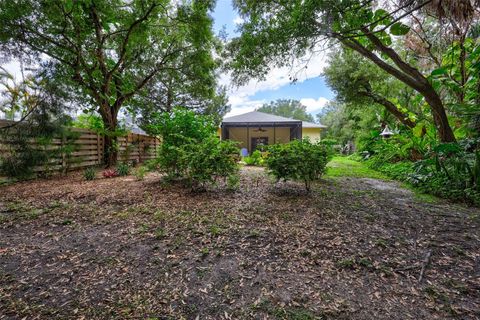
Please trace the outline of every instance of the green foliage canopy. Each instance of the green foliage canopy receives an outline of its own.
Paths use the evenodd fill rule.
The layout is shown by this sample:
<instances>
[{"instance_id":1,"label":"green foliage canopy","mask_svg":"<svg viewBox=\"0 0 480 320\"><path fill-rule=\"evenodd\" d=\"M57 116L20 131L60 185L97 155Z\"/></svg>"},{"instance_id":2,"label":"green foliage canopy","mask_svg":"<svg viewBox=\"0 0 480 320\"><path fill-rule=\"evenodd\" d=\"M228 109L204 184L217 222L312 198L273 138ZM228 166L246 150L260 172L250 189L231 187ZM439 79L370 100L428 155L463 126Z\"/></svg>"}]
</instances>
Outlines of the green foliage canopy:
<instances>
[{"instance_id":1,"label":"green foliage canopy","mask_svg":"<svg viewBox=\"0 0 480 320\"><path fill-rule=\"evenodd\" d=\"M428 80L429 70L423 70L400 54L394 46L395 37L402 36L408 33L409 27L400 22L401 18L407 16L422 7L404 5L401 9L389 11L375 6L373 2L356 0L340 1L333 0L313 1L296 0L283 2L238 0L234 2L245 22L240 26L241 36L232 41L229 48L233 58L228 62L237 83L243 83L252 77L264 79L271 67L293 66L292 60L297 62L321 49L321 43L336 42L355 51L376 65L386 73L392 76L419 93L428 105L440 140L444 142L456 141L449 123L440 92Z\"/></svg>"},{"instance_id":2,"label":"green foliage canopy","mask_svg":"<svg viewBox=\"0 0 480 320\"><path fill-rule=\"evenodd\" d=\"M106 130L116 131L118 112L153 81L161 76L186 82L185 78L197 78L195 92L213 90L216 63L212 56L213 36L211 28L212 21L208 13L213 7L214 1L189 1L180 3L166 0L135 0L131 1L115 0L75 1L71 0L13 1L1 0L0 5L0 18L2 25L0 32L0 45L3 51L13 55L26 56L40 60L46 55L54 65L56 73L62 83L90 99L90 104L102 117ZM115 136L106 137L105 147L107 164L112 165L116 160Z\"/></svg>"},{"instance_id":3,"label":"green foliage canopy","mask_svg":"<svg viewBox=\"0 0 480 320\"><path fill-rule=\"evenodd\" d=\"M306 107L297 100L287 99L279 99L266 104L262 105L257 111L299 120L313 122L314 120L313 116L306 111Z\"/></svg>"}]
</instances>

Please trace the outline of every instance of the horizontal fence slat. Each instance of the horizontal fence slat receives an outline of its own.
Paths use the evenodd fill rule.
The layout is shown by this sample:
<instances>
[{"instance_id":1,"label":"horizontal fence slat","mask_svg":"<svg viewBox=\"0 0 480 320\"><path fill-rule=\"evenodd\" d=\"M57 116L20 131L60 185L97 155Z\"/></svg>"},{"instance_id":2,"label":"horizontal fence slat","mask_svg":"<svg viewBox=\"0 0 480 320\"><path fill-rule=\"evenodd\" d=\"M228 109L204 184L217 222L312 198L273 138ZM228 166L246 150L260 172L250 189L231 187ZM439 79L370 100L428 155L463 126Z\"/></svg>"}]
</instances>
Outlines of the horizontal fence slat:
<instances>
[{"instance_id":1,"label":"horizontal fence slat","mask_svg":"<svg viewBox=\"0 0 480 320\"><path fill-rule=\"evenodd\" d=\"M34 149L58 152L47 164L34 168L35 172L56 171L62 171L82 168L92 166L97 166L103 163L104 137L88 129L82 128L71 128L72 131L77 133L76 139L65 141L65 138L55 138L50 141L48 145L39 144L37 139L32 138L29 142ZM125 136L117 137L118 151L118 157L119 161L137 161L139 162L155 158L160 144L160 139L151 136L133 133L130 133ZM0 139L0 155L7 155L15 149L8 144L9 138L7 137L2 142ZM0 120L0 127L9 125L15 123L11 121ZM69 152L62 153L62 147L67 145L72 148Z\"/></svg>"}]
</instances>

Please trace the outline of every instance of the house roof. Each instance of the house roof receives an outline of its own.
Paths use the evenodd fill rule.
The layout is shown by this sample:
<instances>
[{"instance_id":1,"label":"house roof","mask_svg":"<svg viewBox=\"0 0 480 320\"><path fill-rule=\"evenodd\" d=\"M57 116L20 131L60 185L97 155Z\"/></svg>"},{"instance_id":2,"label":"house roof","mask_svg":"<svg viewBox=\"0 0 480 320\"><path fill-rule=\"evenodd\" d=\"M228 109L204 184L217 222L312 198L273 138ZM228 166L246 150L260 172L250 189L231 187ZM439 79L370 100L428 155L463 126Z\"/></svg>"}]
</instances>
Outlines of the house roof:
<instances>
[{"instance_id":1,"label":"house roof","mask_svg":"<svg viewBox=\"0 0 480 320\"><path fill-rule=\"evenodd\" d=\"M223 123L264 123L283 122L281 123L290 122L300 122L297 120L280 116L265 113L257 111L251 111L253 112L248 112L240 115L229 117L223 119ZM302 121L302 127L307 128L326 128L326 126L320 124Z\"/></svg>"},{"instance_id":2,"label":"house roof","mask_svg":"<svg viewBox=\"0 0 480 320\"><path fill-rule=\"evenodd\" d=\"M314 123L310 122L302 121L302 127L305 128L326 128L326 126L319 123Z\"/></svg>"}]
</instances>

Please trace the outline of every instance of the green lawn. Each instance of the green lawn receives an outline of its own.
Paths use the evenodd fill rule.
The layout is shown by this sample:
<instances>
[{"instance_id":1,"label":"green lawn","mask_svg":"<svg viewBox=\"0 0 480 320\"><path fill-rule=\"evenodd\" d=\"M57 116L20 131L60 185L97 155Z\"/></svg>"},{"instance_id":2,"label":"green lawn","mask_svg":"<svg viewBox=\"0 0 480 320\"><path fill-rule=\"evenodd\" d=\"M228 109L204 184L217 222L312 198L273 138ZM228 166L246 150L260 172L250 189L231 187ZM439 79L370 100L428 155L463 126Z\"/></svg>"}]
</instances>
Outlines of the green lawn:
<instances>
[{"instance_id":1,"label":"green lawn","mask_svg":"<svg viewBox=\"0 0 480 320\"><path fill-rule=\"evenodd\" d=\"M360 162L352 160L347 157L335 156L327 165L327 172L325 176L334 178L339 177L348 177L365 178L369 178L387 180L392 180L381 173L374 170L370 169L364 164Z\"/></svg>"},{"instance_id":2,"label":"green lawn","mask_svg":"<svg viewBox=\"0 0 480 320\"><path fill-rule=\"evenodd\" d=\"M348 157L336 156L327 164L327 170L325 177L335 178L342 177L368 178L386 180L393 180L382 173L369 168L365 164L361 162L350 159ZM406 183L400 183L401 187L408 189L414 193L416 199L426 202L430 203L434 203L438 201L438 198L433 195L423 193Z\"/></svg>"}]
</instances>

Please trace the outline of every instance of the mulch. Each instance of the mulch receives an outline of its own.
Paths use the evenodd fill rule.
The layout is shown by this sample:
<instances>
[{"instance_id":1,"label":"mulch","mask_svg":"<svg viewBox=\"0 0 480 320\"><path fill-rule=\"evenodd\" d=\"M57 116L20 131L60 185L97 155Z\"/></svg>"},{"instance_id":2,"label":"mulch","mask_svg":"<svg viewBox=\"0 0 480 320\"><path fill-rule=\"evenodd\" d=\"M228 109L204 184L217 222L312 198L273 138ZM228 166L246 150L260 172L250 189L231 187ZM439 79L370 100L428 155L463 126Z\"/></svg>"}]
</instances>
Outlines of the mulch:
<instances>
[{"instance_id":1,"label":"mulch","mask_svg":"<svg viewBox=\"0 0 480 320\"><path fill-rule=\"evenodd\" d=\"M0 319L130 319L134 318L171 319L480 319L480 210L446 202L425 203L392 182L354 178L326 179L316 184L311 193L304 192L302 184L290 182L274 184L260 168L243 168L239 191L227 191L221 185L201 194L164 182L161 176L151 173L141 182L130 176L84 182L79 172L52 179L31 181L0 187Z\"/></svg>"}]
</instances>

